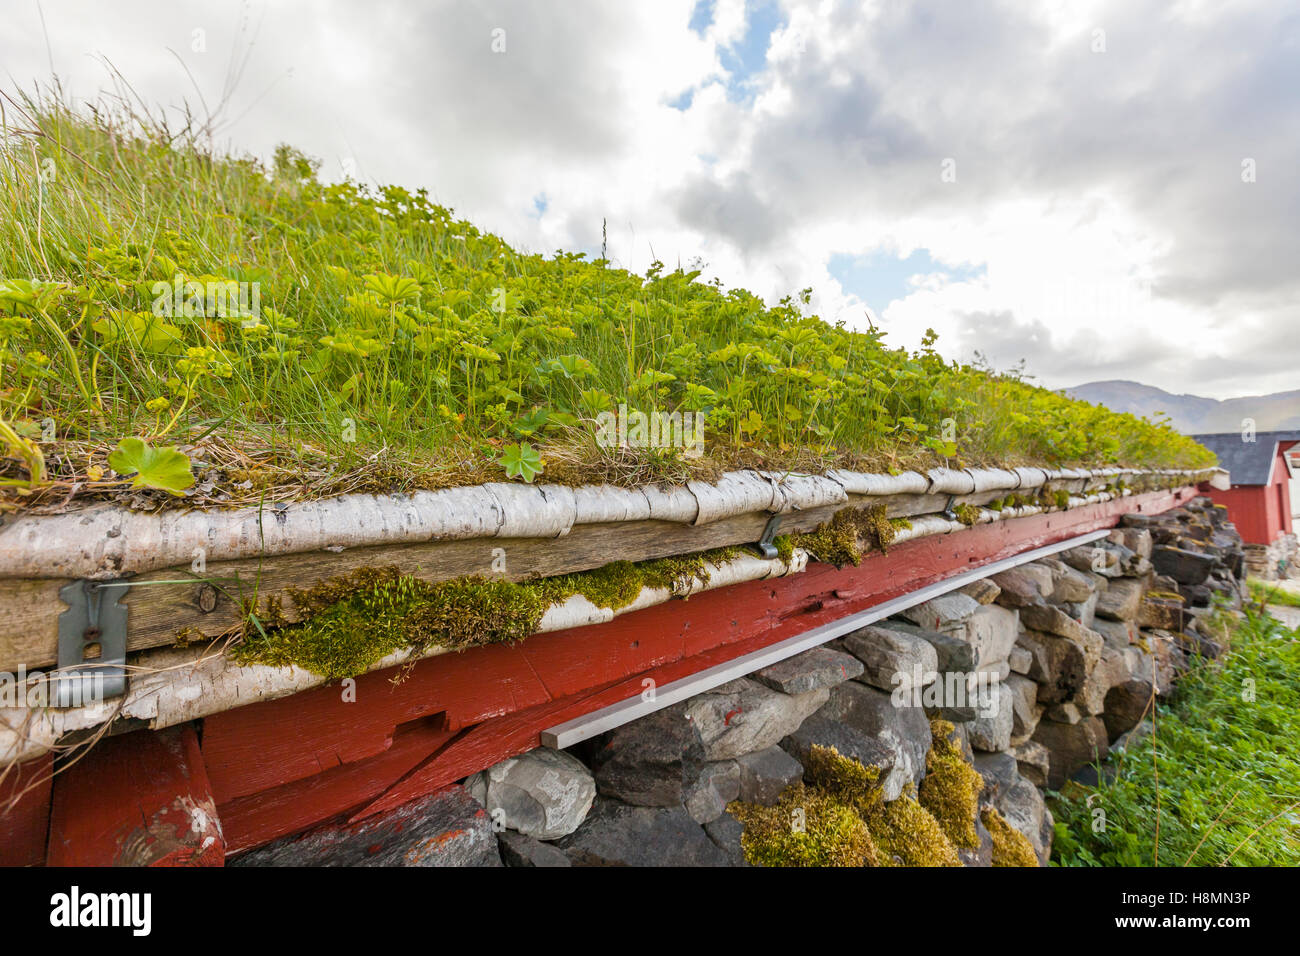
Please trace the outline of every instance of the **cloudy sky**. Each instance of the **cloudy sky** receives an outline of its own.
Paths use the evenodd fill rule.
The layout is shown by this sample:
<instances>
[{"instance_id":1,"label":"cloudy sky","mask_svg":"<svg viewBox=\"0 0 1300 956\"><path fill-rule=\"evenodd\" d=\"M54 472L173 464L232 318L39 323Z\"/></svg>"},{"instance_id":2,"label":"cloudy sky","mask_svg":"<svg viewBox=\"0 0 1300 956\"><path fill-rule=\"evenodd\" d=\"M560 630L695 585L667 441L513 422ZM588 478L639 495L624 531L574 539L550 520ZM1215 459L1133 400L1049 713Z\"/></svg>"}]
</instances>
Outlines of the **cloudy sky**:
<instances>
[{"instance_id":1,"label":"cloudy sky","mask_svg":"<svg viewBox=\"0 0 1300 956\"><path fill-rule=\"evenodd\" d=\"M872 320L896 344L912 346L933 326L944 354L970 359L978 350L998 369L1018 363L1051 388L1116 377L1219 398L1300 387L1300 6L1274 2L892 2L888 0L550 0L437 2L328 0L6 0L0 42L0 88L28 88L56 73L74 99L90 100L108 83L107 60L152 104L212 111L223 147L264 156L284 140L323 160L322 175L416 186L524 250L599 249L602 217L608 221L610 258L639 272L656 259L702 270L770 299L812 286L818 314L856 327Z\"/></svg>"}]
</instances>

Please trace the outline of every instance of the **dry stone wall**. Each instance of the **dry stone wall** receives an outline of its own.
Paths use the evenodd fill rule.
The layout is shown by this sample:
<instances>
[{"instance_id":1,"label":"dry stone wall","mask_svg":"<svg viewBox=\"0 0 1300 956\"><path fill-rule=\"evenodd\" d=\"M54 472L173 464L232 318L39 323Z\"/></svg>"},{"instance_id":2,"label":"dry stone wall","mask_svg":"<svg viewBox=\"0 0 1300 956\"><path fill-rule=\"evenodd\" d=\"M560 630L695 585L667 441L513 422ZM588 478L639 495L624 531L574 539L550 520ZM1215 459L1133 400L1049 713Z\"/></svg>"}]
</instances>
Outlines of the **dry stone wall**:
<instances>
[{"instance_id":1,"label":"dry stone wall","mask_svg":"<svg viewBox=\"0 0 1300 956\"><path fill-rule=\"evenodd\" d=\"M916 800L939 744L978 772L978 798L964 809L976 838L955 854L965 866L1001 862L994 831L1010 826L1033 848L1018 861L1047 863L1054 825L1043 795L1075 776L1088 781L1095 764L1139 728L1156 699L1168 695L1193 656L1217 657L1223 649L1210 621L1212 605L1238 609L1245 566L1242 543L1223 511L1201 498L1154 518L1128 514L1106 539L991 576L844 637L669 707L563 752L538 749L510 759L419 802L418 817L438 826L328 827L248 853L239 862L250 865L324 861L496 866L649 865L748 865L739 805L772 806L804 779L815 748L828 747L873 769L885 804Z\"/></svg>"}]
</instances>

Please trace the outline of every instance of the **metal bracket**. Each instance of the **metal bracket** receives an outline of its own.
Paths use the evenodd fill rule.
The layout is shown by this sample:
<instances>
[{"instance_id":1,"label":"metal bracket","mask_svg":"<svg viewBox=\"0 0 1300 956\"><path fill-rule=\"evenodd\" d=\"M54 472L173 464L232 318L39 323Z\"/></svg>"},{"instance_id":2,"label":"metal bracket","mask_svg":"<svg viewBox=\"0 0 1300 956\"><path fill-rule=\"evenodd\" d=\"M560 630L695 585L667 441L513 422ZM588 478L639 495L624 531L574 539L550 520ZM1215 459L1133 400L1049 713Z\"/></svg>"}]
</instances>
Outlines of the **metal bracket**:
<instances>
[{"instance_id":1,"label":"metal bracket","mask_svg":"<svg viewBox=\"0 0 1300 956\"><path fill-rule=\"evenodd\" d=\"M757 545L763 557L771 560L779 556L778 551L773 542L781 524L782 516L779 512L771 515L764 530L763 534Z\"/></svg>"},{"instance_id":2,"label":"metal bracket","mask_svg":"<svg viewBox=\"0 0 1300 956\"><path fill-rule=\"evenodd\" d=\"M77 580L60 587L59 596L68 606L58 617L58 670L50 676L54 684L54 707L79 706L122 695L126 690L126 653L128 608L120 603L121 592L128 584L124 581L97 581ZM96 646L100 652L88 660L86 652Z\"/></svg>"},{"instance_id":3,"label":"metal bracket","mask_svg":"<svg viewBox=\"0 0 1300 956\"><path fill-rule=\"evenodd\" d=\"M957 516L953 508L953 503L955 500L955 495L949 495L948 500L940 514L944 518L950 521L957 520Z\"/></svg>"}]
</instances>

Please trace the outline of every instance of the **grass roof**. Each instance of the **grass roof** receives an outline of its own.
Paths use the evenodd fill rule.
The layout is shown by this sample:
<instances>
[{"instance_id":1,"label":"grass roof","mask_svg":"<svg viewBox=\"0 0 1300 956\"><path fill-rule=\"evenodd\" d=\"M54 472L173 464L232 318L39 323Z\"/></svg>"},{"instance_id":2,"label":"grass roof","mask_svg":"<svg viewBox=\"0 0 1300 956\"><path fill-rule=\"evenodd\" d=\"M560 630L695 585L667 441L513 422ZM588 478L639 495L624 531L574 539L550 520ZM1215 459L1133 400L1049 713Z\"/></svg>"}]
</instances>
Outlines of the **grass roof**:
<instances>
[{"instance_id":1,"label":"grass roof","mask_svg":"<svg viewBox=\"0 0 1300 956\"><path fill-rule=\"evenodd\" d=\"M170 500L168 490L201 502L316 496L351 490L403 490L512 479L623 484L712 476L733 467L880 470L987 464L1204 467L1214 455L1169 427L1076 401L1020 379L943 359L929 334L918 352L889 347L879 331L855 331L809 314L810 289L768 306L756 296L656 262L643 276L573 253L525 254L429 200L424 190L320 182L315 161L283 145L271 165L211 150L198 135L122 109L76 111L48 98L5 105L0 160L0 448L4 506L63 507L74 498L136 493L138 504ZM601 423L622 404L632 411L703 414L703 455L688 447L645 448L602 441Z\"/></svg>"}]
</instances>

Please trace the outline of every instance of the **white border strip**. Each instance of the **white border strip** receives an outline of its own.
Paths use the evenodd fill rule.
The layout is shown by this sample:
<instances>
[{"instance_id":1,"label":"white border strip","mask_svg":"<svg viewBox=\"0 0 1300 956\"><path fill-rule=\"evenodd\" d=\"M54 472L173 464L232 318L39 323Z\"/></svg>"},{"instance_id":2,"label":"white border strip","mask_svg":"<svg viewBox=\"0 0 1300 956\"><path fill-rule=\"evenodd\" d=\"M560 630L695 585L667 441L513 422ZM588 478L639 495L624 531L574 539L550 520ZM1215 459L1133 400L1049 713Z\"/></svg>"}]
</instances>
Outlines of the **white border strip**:
<instances>
[{"instance_id":1,"label":"white border strip","mask_svg":"<svg viewBox=\"0 0 1300 956\"><path fill-rule=\"evenodd\" d=\"M541 744L546 747L563 749L773 664L954 590L966 584L1038 559L1107 537L1111 528L1082 535L1035 549L964 572L862 611L812 629L772 645L657 688L652 701L638 695L542 731Z\"/></svg>"}]
</instances>

